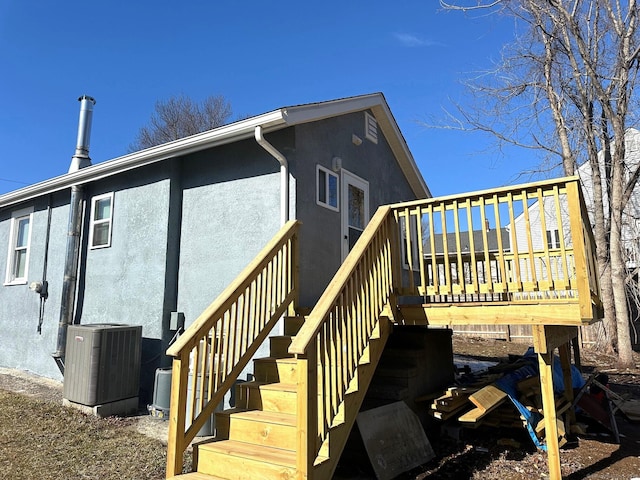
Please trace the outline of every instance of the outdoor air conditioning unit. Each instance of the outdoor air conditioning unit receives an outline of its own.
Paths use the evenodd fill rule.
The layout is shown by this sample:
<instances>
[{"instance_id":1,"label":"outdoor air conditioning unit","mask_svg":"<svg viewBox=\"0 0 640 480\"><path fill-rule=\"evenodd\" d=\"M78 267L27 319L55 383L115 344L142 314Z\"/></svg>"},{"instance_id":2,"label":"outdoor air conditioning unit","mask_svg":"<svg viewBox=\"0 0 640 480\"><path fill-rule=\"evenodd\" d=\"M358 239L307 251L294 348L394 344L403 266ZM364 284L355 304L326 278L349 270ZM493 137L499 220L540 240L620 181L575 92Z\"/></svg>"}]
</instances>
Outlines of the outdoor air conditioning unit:
<instances>
[{"instance_id":1,"label":"outdoor air conditioning unit","mask_svg":"<svg viewBox=\"0 0 640 480\"><path fill-rule=\"evenodd\" d=\"M140 373L142 327L117 324L87 324L68 326L63 394L65 399L71 402L91 407L134 398L138 397Z\"/></svg>"}]
</instances>

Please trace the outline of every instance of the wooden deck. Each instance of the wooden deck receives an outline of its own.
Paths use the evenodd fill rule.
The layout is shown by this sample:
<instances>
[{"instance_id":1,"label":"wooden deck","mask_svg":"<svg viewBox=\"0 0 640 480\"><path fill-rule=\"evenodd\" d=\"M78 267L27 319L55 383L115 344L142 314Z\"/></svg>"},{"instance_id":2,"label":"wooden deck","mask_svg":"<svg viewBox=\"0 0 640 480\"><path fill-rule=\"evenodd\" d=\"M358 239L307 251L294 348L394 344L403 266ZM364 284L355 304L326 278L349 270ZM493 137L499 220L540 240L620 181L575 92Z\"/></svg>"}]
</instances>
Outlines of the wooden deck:
<instances>
[{"instance_id":1,"label":"wooden deck","mask_svg":"<svg viewBox=\"0 0 640 480\"><path fill-rule=\"evenodd\" d=\"M194 459L199 472L226 478L247 478L246 465L268 478L279 478L284 470L288 478L331 478L393 324L446 325L529 325L538 358L550 478L561 479L552 368L554 350L558 351L563 369L566 395L571 400L570 376L571 346L580 326L591 324L602 317L594 239L577 177L567 178L380 207L311 312L299 321L286 352L276 346L282 339L272 341L274 375L266 375L262 383L276 376L275 383L245 385L247 401L241 408L263 412L249 415L242 411L219 413L231 420L214 446L203 447ZM297 249L298 222L290 222L218 299L212 303L167 353L174 357L167 469L167 478L179 475L185 449L226 394L281 316L296 312L299 289ZM276 418L278 446L261 444L266 422ZM187 380L190 363L198 376L209 377L208 389L194 381L190 393ZM251 425L259 431L252 432L236 425ZM573 354L579 364L579 351L574 343ZM255 368L259 379L266 373L261 368Z\"/></svg>"},{"instance_id":2,"label":"wooden deck","mask_svg":"<svg viewBox=\"0 0 640 480\"><path fill-rule=\"evenodd\" d=\"M580 314L580 306L578 301L568 302L540 303L530 304L526 303L516 304L508 302L500 302L450 303L403 305L399 307L403 324L412 325L435 325L452 327L458 325L555 325L580 326L590 324L582 321Z\"/></svg>"}]
</instances>

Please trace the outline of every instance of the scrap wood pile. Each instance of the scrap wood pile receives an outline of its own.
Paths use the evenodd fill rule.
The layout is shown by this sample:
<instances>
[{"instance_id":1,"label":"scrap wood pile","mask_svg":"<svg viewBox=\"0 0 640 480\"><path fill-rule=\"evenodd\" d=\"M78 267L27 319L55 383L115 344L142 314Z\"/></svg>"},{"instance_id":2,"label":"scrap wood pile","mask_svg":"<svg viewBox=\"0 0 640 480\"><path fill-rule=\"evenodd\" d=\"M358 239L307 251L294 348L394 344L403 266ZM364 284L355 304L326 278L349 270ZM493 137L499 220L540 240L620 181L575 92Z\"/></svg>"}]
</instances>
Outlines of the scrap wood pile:
<instances>
[{"instance_id":1,"label":"scrap wood pile","mask_svg":"<svg viewBox=\"0 0 640 480\"><path fill-rule=\"evenodd\" d=\"M450 387L439 396L422 396L421 401L430 401L429 412L435 419L456 421L468 428L475 428L479 426L517 428L526 428L536 447L544 449L544 416L539 374L535 363L525 356L511 363L497 365L482 373L469 373L461 375L459 385ZM592 418L612 432L618 441L618 434L614 416L618 410L630 421L640 420L640 412L635 401L630 401L610 391L594 374L586 381L578 374L577 385L574 381L575 398L571 402L561 389L557 389L555 397L556 405L557 425L560 447L566 443L566 416L571 413L571 407L576 405ZM579 425L574 429L575 433L582 433ZM605 396L593 392L606 392Z\"/></svg>"}]
</instances>

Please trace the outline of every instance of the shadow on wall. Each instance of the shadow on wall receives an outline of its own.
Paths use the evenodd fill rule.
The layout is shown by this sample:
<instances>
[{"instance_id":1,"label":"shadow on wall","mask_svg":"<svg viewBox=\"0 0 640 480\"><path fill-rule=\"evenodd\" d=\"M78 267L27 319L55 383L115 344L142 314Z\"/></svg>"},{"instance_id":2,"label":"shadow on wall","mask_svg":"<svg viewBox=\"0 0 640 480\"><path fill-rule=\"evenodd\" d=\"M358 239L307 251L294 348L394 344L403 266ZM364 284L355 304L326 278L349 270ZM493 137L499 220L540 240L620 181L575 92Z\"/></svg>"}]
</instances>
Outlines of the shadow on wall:
<instances>
[{"instance_id":1,"label":"shadow on wall","mask_svg":"<svg viewBox=\"0 0 640 480\"><path fill-rule=\"evenodd\" d=\"M141 354L140 384L139 395L139 405L141 409L146 410L146 406L152 403L156 369L166 366L161 363L164 356L163 342L159 339L149 338L142 337Z\"/></svg>"}]
</instances>

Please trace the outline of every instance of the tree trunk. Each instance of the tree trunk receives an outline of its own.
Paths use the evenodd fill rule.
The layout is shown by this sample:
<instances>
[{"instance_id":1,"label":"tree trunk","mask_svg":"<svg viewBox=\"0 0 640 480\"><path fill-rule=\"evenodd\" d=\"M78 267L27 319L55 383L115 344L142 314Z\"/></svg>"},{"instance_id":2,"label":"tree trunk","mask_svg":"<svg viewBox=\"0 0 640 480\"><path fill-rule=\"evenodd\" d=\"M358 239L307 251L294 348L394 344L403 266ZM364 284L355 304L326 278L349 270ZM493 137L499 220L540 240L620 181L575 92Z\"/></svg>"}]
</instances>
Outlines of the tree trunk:
<instances>
[{"instance_id":1,"label":"tree trunk","mask_svg":"<svg viewBox=\"0 0 640 480\"><path fill-rule=\"evenodd\" d=\"M598 253L598 261L600 277L601 300L602 300L604 312L604 318L601 323L601 327L603 331L603 336L599 336L596 343L596 347L606 353L613 354L617 351L617 344L618 340L616 314L610 264L606 255L601 259Z\"/></svg>"},{"instance_id":2,"label":"tree trunk","mask_svg":"<svg viewBox=\"0 0 640 480\"><path fill-rule=\"evenodd\" d=\"M611 231L610 240L611 280L614 299L618 341L618 368L630 368L634 365L633 360L625 285L626 273L626 267L622 252L622 231L623 211L624 207L622 198L624 185L623 180L622 162L614 162L611 183ZM624 146L619 146L620 142L624 143L624 132L615 147L616 151L614 157L624 156Z\"/></svg>"}]
</instances>

